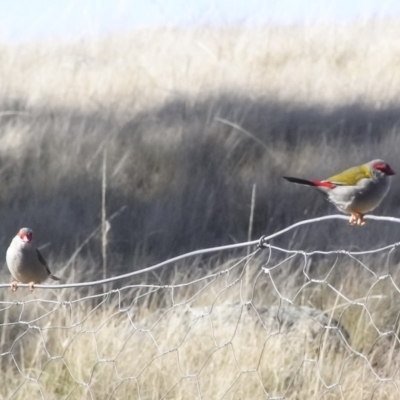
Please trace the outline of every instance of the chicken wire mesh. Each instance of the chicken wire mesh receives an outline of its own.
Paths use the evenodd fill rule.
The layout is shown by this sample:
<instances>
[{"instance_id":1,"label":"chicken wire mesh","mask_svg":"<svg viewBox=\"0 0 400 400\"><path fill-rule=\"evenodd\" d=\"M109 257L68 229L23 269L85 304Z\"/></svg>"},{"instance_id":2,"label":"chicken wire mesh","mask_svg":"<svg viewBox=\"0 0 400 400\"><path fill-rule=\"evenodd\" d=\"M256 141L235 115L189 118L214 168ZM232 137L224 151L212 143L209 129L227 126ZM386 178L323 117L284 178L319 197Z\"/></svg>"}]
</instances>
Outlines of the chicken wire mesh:
<instances>
[{"instance_id":1,"label":"chicken wire mesh","mask_svg":"<svg viewBox=\"0 0 400 400\"><path fill-rule=\"evenodd\" d=\"M269 240L299 226L345 216L331 216L300 222L261 240L193 252L132 273L99 281L58 285L37 285L34 295L30 295L24 285L14 294L9 293L9 284L4 284L0 304L0 338L1 398L20 399L80 399L84 398L101 399L251 399L369 398L390 399L400 397L399 355L400 283L398 242L376 249L353 251L338 249L327 251L290 250L272 245ZM218 254L211 265L202 265L198 258L205 253ZM154 278L154 270L173 269L161 278ZM395 218L369 216L370 219L400 222ZM229 258L219 256L230 249ZM141 283L131 283L133 276Z\"/></svg>"}]
</instances>

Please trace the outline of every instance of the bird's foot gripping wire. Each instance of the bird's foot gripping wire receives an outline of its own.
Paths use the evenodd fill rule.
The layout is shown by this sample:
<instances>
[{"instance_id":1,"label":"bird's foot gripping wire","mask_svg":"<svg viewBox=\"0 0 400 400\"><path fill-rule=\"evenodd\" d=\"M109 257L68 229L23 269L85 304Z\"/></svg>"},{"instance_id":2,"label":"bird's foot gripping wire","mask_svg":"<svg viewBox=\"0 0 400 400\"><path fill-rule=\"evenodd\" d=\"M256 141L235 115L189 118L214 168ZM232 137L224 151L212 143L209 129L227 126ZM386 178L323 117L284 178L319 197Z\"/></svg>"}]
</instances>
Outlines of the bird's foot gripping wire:
<instances>
[{"instance_id":1,"label":"bird's foot gripping wire","mask_svg":"<svg viewBox=\"0 0 400 400\"><path fill-rule=\"evenodd\" d=\"M269 242L270 241L266 239L266 235L263 235L259 240L259 242L257 246L258 249L263 249L268 248L270 244Z\"/></svg>"},{"instance_id":2,"label":"bird's foot gripping wire","mask_svg":"<svg viewBox=\"0 0 400 400\"><path fill-rule=\"evenodd\" d=\"M11 290L12 292L16 292L18 288L18 283L20 282L16 281L13 281L11 284Z\"/></svg>"},{"instance_id":3,"label":"bird's foot gripping wire","mask_svg":"<svg viewBox=\"0 0 400 400\"><path fill-rule=\"evenodd\" d=\"M364 226L366 223L363 217L365 216L363 214L352 212L349 221L350 226L351 225L353 225Z\"/></svg>"}]
</instances>

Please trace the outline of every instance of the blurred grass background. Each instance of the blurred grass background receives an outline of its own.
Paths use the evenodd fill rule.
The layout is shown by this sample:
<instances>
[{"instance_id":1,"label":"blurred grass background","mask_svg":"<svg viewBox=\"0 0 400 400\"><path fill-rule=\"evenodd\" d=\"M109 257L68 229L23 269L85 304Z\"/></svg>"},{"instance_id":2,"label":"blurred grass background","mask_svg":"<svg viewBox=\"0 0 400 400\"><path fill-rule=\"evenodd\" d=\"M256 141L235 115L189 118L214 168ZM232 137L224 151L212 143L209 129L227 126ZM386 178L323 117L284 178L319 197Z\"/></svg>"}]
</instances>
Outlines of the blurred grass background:
<instances>
[{"instance_id":1,"label":"blurred grass background","mask_svg":"<svg viewBox=\"0 0 400 400\"><path fill-rule=\"evenodd\" d=\"M321 178L374 158L383 158L398 172L399 125L400 53L398 20L382 20L346 25L306 25L220 28L212 27L139 29L130 33L64 42L41 41L22 44L0 43L2 85L0 100L0 250L2 254L19 227L28 226L34 230L40 243L50 243L44 255L58 261L64 261L101 223L102 155L106 148L106 209L108 217L126 205L124 212L110 222L107 241L109 275L132 269L134 260L157 261L192 250L247 240L252 186L256 184L253 239L300 220L337 212L335 208L312 190L284 182L282 175ZM340 246L368 249L378 244L397 241L395 227L371 222L363 229L332 221L328 227L305 228L280 240L293 247L321 249ZM376 213L397 216L399 185L395 175L391 191ZM82 249L82 254L101 262L101 233Z\"/></svg>"}]
</instances>

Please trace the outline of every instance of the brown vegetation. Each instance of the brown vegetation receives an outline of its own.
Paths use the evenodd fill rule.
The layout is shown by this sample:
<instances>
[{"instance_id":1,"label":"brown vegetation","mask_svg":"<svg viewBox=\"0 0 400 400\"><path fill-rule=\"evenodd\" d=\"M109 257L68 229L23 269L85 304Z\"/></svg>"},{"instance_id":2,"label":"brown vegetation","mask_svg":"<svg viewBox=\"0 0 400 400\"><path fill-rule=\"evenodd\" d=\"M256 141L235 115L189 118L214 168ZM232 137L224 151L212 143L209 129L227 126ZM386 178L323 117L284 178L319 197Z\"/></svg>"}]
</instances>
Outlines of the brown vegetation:
<instances>
[{"instance_id":1,"label":"brown vegetation","mask_svg":"<svg viewBox=\"0 0 400 400\"><path fill-rule=\"evenodd\" d=\"M1 46L3 86L0 119L1 245L3 249L20 225L32 226L42 242L51 242L51 253L64 260L100 223L102 152L107 147L107 215L125 206L127 210L112 222L109 239L109 251L121 267L140 253L159 259L194 249L246 239L252 184L258 185L253 233L255 237L304 218L334 213L335 209L312 191L287 184L280 176L287 173L320 178L350 166L378 157L384 158L398 170L397 161L399 111L397 98L400 82L397 70L397 22L384 21L351 26L298 26L285 28L165 29L138 31L125 35L87 40L77 43L44 43ZM355 245L376 243L375 230L344 227L335 240ZM398 183L395 178L393 188L377 213L396 215ZM322 247L330 243L320 234L311 237L307 244ZM378 239L386 242L394 233L388 226ZM100 253L95 241L90 241L90 255L96 257ZM231 125L236 123L246 133Z\"/></svg>"},{"instance_id":2,"label":"brown vegetation","mask_svg":"<svg viewBox=\"0 0 400 400\"><path fill-rule=\"evenodd\" d=\"M398 172L400 105L398 99L400 85L397 21L384 21L346 26L294 26L290 27L159 29L71 43L0 44L2 86L0 101L0 248L3 253L18 228L29 225L46 248L43 253L67 281L92 280L101 275L101 230L71 258L71 254L101 225L103 155L106 150L106 216L122 210L110 223L107 239L108 276L140 268L186 251L247 240L252 186L257 188L253 232L254 239L300 220L336 212L334 207L310 190L285 183L282 174L319 178L380 156ZM193 260L157 274L122 282L117 291L102 293L91 290L38 291L34 299L20 289L14 297L4 291L0 305L0 361L3 379L0 396L8 397L17 389L15 398L42 397L99 398L136 396L143 399L233 398L242 399L281 396L298 399L323 398L395 398L398 394L398 258L396 250L379 258L362 259L370 270L346 256L336 265L334 257L314 256L308 270L313 283L302 271L306 267L301 254L267 274L259 273L266 259L255 259L246 267L251 269L250 281L241 277L243 262L219 276L218 272L234 265L237 254L210 260ZM351 227L340 220L301 228L274 240L272 244L299 250L368 249L398 241L396 224L370 221L365 228ZM376 213L397 216L400 184L395 176L392 189ZM218 274L208 280L173 290L162 285L184 283L213 273ZM248 283L254 291L250 303L240 295L249 291ZM279 313L294 310L297 319L286 319ZM139 283L154 284L153 290L140 288ZM324 322L338 322L331 330ZM275 266L280 257L270 260Z\"/></svg>"},{"instance_id":3,"label":"brown vegetation","mask_svg":"<svg viewBox=\"0 0 400 400\"><path fill-rule=\"evenodd\" d=\"M293 257L275 249L266 249L247 262L240 257L223 263L217 261L214 267L189 261L169 266L175 268L171 274L161 273L160 282L151 284L152 277L138 276L127 284L120 283L117 290L96 294L95 290L65 289L54 291L37 290L33 296L22 288L15 294L3 292L0 314L1 338L0 366L4 385L0 385L0 395L5 398L23 399L27 397L52 399L69 397L74 399L91 398L123 399L128 398L154 399L223 398L246 399L285 398L308 399L313 397L340 398L369 398L390 399L398 397L399 341L398 337L399 325L398 311L400 276L394 262L386 261L390 249L372 256L355 258L343 253L323 256L298 254ZM262 266L269 268L269 274L262 271ZM398 253L393 247L391 254Z\"/></svg>"}]
</instances>

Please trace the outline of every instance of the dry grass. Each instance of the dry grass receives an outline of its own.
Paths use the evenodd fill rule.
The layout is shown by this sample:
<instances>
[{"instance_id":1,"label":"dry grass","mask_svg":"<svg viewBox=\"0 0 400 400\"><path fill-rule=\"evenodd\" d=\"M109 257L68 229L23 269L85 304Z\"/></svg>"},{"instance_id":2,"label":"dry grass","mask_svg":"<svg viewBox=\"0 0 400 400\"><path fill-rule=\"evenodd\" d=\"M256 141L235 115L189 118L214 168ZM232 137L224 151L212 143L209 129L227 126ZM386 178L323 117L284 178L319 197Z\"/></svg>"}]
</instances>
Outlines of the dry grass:
<instances>
[{"instance_id":1,"label":"dry grass","mask_svg":"<svg viewBox=\"0 0 400 400\"><path fill-rule=\"evenodd\" d=\"M13 93L27 99L30 104L41 104L97 111L101 105L106 109L120 110L124 113L161 106L173 95L188 97L194 101L208 93L239 92L248 96L269 96L278 101L324 105L329 107L358 102L380 107L397 102L400 79L396 71L399 60L398 20L385 20L340 26L320 25L300 25L288 27L267 26L258 28L230 27L217 29L207 28L163 28L138 30L132 33L82 40L76 43L51 42L27 45L3 45L1 51L3 63L2 71L6 84L3 88L5 93Z\"/></svg>"},{"instance_id":2,"label":"dry grass","mask_svg":"<svg viewBox=\"0 0 400 400\"><path fill-rule=\"evenodd\" d=\"M368 398L391 399L398 396L399 368L398 310L400 277L397 263L383 265L388 253L368 258L367 267L374 270L376 277L358 262L344 254L316 258L312 256L305 262L302 253L291 259L274 250L269 262L270 274L262 273L260 268L270 257L267 249L247 263L237 258L224 263L217 260L207 266L188 261L179 265L158 284L145 288L132 282L119 285L119 290L96 294L93 287L86 295L78 290L66 289L52 293L37 290L33 297L21 288L17 294L4 293L0 315L2 329L0 362L4 384L0 386L0 397L17 399L30 398L74 398L150 399L227 398L238 399L287 398L306 399L315 398ZM250 273L249 286L245 285L245 272ZM148 276L137 279L149 282L155 278ZM379 279L390 272L391 278Z\"/></svg>"},{"instance_id":3,"label":"dry grass","mask_svg":"<svg viewBox=\"0 0 400 400\"><path fill-rule=\"evenodd\" d=\"M20 225L29 225L39 234L42 242L51 242L51 252L63 261L101 222L102 153L107 146L107 216L126 205L126 212L113 222L107 239L110 253L109 263L120 269L130 268L135 255L142 254L158 260L190 250L246 239L253 183L257 185L253 235L257 237L302 218L334 212L334 208L310 190L290 185L281 179L282 175L298 175L322 178L347 167L378 157L386 159L397 171L399 108L397 97L400 88L397 72L397 21L382 21L343 27L317 26L238 28L155 29L73 43L44 43L0 46L3 80L0 117L0 159L1 207L0 248L5 249L9 239ZM353 229L345 228L333 241L358 246L377 242L373 229L364 229L363 235L355 237ZM395 178L391 193L377 212L395 215L398 209L396 197L399 187ZM296 240L299 246L327 246L332 238L310 233L310 240ZM101 237L89 244L88 255L97 257L101 252ZM378 237L386 243L395 233L390 227ZM233 128L231 124L237 124L250 134Z\"/></svg>"},{"instance_id":4,"label":"dry grass","mask_svg":"<svg viewBox=\"0 0 400 400\"><path fill-rule=\"evenodd\" d=\"M189 250L246 240L253 183L257 185L253 232L254 238L305 218L333 212L334 208L310 191L284 183L281 174L320 177L380 156L400 172L398 160L400 110L398 96L400 87L398 21L379 21L349 26L294 26L290 27L158 29L71 43L1 44L2 76L0 123L0 248L3 252L19 226L32 226L40 243L51 243L43 252L56 270L72 281L93 279L101 275L102 253L107 257L108 276L128 271ZM397 258L394 252L389 278L378 280L364 268L345 257L326 280L347 297L342 299L324 283L306 283L301 256L256 279L261 263L254 261L251 283L256 283L250 306L241 299L242 279L227 288L226 273L198 294L201 283L175 290L160 288L152 295L137 287L120 287L120 292L40 291L35 301L20 290L15 297L2 293L0 361L5 384L0 385L0 395L6 398L20 386L14 398L43 397L96 398L201 398L253 399L277 396L300 399L323 398L393 398L398 396L398 290ZM274 244L297 249L367 249L399 240L395 224L369 223L363 230L332 222L298 229L295 233L274 240ZM183 282L226 267L221 261L196 261L128 284ZM392 189L377 213L397 216L399 185L395 177ZM279 309L288 306L283 298L292 299L303 318L279 327ZM339 321L342 337L323 327L318 317L308 318L307 306ZM95 234L79 252L79 259L69 257L106 219L124 206L124 211L111 221L108 235ZM334 260L313 258L309 271L315 279L333 265ZM365 259L369 268L383 271L387 261ZM102 182L106 182L106 208L102 210ZM103 150L107 148L106 171L103 175ZM231 272L228 282L241 275ZM272 278L280 291L273 290Z\"/></svg>"}]
</instances>

